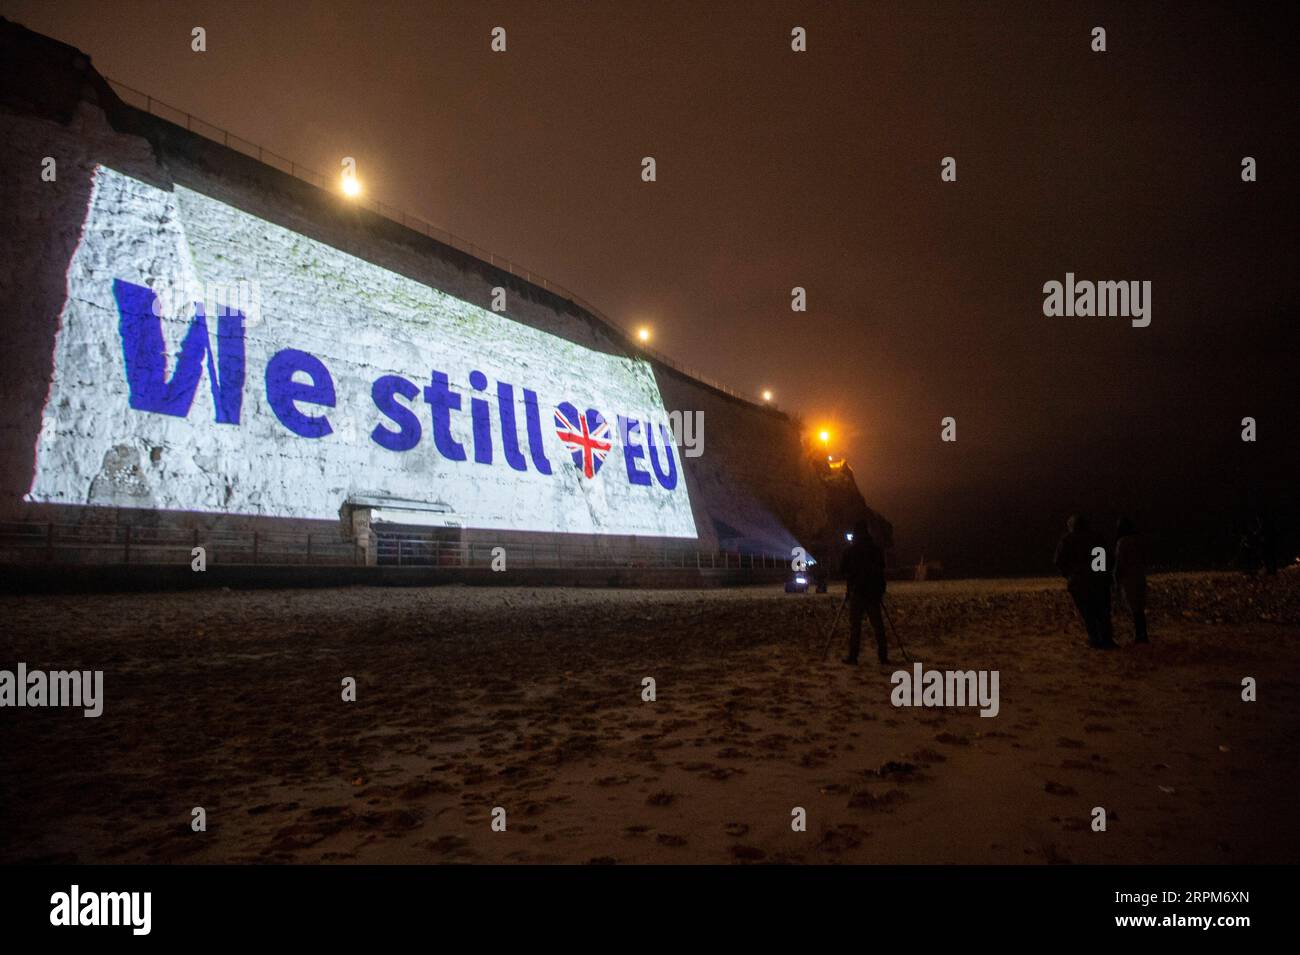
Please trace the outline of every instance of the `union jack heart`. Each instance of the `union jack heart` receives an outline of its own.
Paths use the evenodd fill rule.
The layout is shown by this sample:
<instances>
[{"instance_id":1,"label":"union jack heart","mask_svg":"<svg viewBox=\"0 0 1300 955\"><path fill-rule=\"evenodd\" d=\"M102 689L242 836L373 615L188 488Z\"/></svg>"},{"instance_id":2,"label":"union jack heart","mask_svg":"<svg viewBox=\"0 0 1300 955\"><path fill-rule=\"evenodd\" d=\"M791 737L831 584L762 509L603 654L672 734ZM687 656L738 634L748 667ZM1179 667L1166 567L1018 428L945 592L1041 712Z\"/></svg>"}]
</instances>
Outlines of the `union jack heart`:
<instances>
[{"instance_id":1,"label":"union jack heart","mask_svg":"<svg viewBox=\"0 0 1300 955\"><path fill-rule=\"evenodd\" d=\"M610 426L601 414L592 408L581 414L570 402L562 402L555 409L555 424L557 435L571 454L575 465L587 479L591 479L599 471L612 447Z\"/></svg>"}]
</instances>

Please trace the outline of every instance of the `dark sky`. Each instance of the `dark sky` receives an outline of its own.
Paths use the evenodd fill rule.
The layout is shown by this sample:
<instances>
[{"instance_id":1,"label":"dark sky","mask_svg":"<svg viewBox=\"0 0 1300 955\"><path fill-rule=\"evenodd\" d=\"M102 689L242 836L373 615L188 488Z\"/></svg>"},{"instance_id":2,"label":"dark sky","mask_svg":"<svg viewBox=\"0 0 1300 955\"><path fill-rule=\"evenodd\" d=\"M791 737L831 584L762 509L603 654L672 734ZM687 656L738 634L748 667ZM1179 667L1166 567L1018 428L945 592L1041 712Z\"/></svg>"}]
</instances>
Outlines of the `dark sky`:
<instances>
[{"instance_id":1,"label":"dark sky","mask_svg":"<svg viewBox=\"0 0 1300 955\"><path fill-rule=\"evenodd\" d=\"M1295 502L1297 477L1296 106L1293 24L1229 4L621 3L89 3L0 1L0 13L87 51L101 72L323 172L351 154L370 193L570 287L625 324L649 323L663 352L743 392L769 387L810 425L830 422L869 502L897 523L900 560L926 552L965 573L1046 571L1058 525L1071 509L1133 513L1153 534L1158 560L1185 562L1224 557L1228 518L1265 500ZM1152 325L1134 329L1125 318L1045 318L1042 285L1070 271L1081 279L1152 281ZM1259 419L1259 443L1242 444L1240 419ZM790 312L790 288L807 288L808 314ZM956 417L958 442L940 443L940 418ZM507 28L508 53L489 51L490 29ZM808 53L790 52L790 29L808 29ZM1259 182L1241 182L1241 157L1258 159ZM941 157L956 157L958 182L940 182ZM641 157L657 159L658 182L640 181ZM190 51L192 27L207 29L208 53ZM1090 51L1092 27L1107 28L1107 53Z\"/></svg>"}]
</instances>

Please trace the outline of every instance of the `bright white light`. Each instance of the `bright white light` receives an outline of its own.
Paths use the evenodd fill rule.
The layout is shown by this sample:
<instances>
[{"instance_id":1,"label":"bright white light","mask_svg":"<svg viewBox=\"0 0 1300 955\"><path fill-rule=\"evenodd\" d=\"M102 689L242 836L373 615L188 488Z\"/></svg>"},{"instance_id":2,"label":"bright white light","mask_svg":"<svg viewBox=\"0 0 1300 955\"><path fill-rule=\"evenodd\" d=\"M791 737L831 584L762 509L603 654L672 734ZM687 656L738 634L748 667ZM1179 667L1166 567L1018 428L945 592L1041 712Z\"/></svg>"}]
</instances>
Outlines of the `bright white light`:
<instances>
[{"instance_id":1,"label":"bright white light","mask_svg":"<svg viewBox=\"0 0 1300 955\"><path fill-rule=\"evenodd\" d=\"M341 188L344 194L350 198L354 198L360 195L362 191L361 185L355 175L350 174L346 174L342 177Z\"/></svg>"},{"instance_id":2,"label":"bright white light","mask_svg":"<svg viewBox=\"0 0 1300 955\"><path fill-rule=\"evenodd\" d=\"M637 335L638 339L643 343L648 342L651 336L650 330L646 327L642 327L638 330Z\"/></svg>"}]
</instances>

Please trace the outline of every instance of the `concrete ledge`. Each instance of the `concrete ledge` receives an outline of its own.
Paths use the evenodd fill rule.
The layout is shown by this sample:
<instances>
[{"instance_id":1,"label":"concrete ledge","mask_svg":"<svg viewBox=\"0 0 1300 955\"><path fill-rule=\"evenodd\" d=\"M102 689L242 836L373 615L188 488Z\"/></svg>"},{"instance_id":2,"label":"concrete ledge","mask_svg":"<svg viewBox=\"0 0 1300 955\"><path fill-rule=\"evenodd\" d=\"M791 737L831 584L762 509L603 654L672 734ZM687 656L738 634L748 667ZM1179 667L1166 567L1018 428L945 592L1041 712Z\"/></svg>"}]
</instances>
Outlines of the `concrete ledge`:
<instances>
[{"instance_id":1,"label":"concrete ledge","mask_svg":"<svg viewBox=\"0 0 1300 955\"><path fill-rule=\"evenodd\" d=\"M535 586L688 589L782 582L788 574L783 568L524 568L496 573L487 568L300 565L241 565L211 566L204 572L193 572L188 565L69 565L50 563L0 567L0 593L66 593L132 591L167 591L220 588L243 589L366 586L433 586L451 584L482 586Z\"/></svg>"}]
</instances>

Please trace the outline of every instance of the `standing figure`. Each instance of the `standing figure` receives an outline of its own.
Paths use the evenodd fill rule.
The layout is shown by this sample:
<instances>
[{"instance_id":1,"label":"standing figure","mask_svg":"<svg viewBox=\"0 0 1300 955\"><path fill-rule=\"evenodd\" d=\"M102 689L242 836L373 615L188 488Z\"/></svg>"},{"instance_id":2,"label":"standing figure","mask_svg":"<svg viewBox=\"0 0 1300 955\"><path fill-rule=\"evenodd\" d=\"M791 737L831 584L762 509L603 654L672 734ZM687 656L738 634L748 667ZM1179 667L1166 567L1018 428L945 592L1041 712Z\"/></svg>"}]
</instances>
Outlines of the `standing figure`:
<instances>
[{"instance_id":1,"label":"standing figure","mask_svg":"<svg viewBox=\"0 0 1300 955\"><path fill-rule=\"evenodd\" d=\"M1122 517L1118 522L1114 569L1116 591L1121 595L1133 619L1136 644L1148 644L1147 624L1145 614L1146 581L1145 564L1141 539L1132 521Z\"/></svg>"},{"instance_id":2,"label":"standing figure","mask_svg":"<svg viewBox=\"0 0 1300 955\"><path fill-rule=\"evenodd\" d=\"M1105 649L1114 648L1110 614L1110 577L1105 570L1093 571L1093 550L1104 545L1092 532L1088 519L1082 515L1072 515L1067 522L1067 531L1058 542L1054 563L1067 582L1067 588L1083 621L1087 634L1089 647Z\"/></svg>"},{"instance_id":3,"label":"standing figure","mask_svg":"<svg viewBox=\"0 0 1300 955\"><path fill-rule=\"evenodd\" d=\"M841 562L841 574L845 577L850 616L850 636L848 654L843 663L857 665L860 648L863 615L867 616L875 633L879 663L888 664L886 636L882 613L882 602L885 590L885 562L883 550L871 539L869 524L866 520L859 520L854 527L852 543L845 549Z\"/></svg>"}]
</instances>

